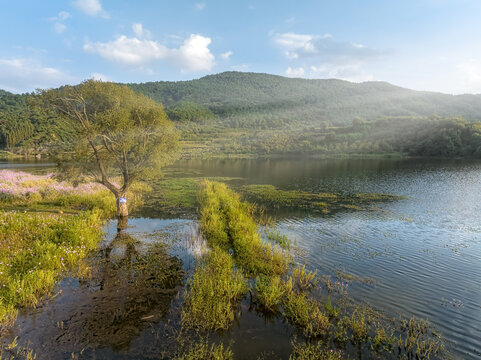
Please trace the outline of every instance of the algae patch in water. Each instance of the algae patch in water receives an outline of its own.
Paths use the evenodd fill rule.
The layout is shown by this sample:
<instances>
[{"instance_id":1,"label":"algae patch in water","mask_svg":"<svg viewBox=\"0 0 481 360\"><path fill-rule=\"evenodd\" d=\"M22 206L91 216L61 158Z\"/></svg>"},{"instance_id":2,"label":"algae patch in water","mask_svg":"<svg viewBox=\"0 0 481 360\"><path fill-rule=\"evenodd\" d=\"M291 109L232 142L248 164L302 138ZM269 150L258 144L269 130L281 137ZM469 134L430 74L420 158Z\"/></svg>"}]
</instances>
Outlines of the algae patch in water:
<instances>
[{"instance_id":1,"label":"algae patch in water","mask_svg":"<svg viewBox=\"0 0 481 360\"><path fill-rule=\"evenodd\" d=\"M57 346L69 348L70 345L75 343L77 347L87 347L92 348L110 346L114 349L127 348L132 340L138 336L142 330L157 322L169 312L172 302L179 292L184 276L181 261L177 258L168 255L166 246L161 243L154 243L145 247L136 239L127 233L119 232L112 242L105 248L101 252L92 265L92 275L86 280L84 285L90 290L80 292L73 301L69 318L61 323L55 341Z\"/></svg>"},{"instance_id":2,"label":"algae patch in water","mask_svg":"<svg viewBox=\"0 0 481 360\"><path fill-rule=\"evenodd\" d=\"M296 190L281 190L272 185L245 185L238 190L247 200L277 208L284 208L305 209L311 211L323 213L328 213L332 211L341 209L356 210L368 209L368 206L376 203L404 199L404 197L388 194L366 193L361 193L350 195L346 195L330 193L313 193Z\"/></svg>"}]
</instances>

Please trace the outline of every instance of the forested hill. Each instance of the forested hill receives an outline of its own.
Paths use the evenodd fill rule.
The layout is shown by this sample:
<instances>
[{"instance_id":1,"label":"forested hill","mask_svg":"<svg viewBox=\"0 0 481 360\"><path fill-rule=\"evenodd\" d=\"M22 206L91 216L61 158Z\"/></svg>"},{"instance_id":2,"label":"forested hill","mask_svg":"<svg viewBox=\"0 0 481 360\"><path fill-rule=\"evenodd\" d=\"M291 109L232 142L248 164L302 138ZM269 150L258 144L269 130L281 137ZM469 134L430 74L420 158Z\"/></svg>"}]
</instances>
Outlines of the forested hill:
<instances>
[{"instance_id":1,"label":"forested hill","mask_svg":"<svg viewBox=\"0 0 481 360\"><path fill-rule=\"evenodd\" d=\"M220 116L227 117L247 115L252 119L252 115L268 114L270 118L278 117L277 121L283 123L294 121L308 123L326 121L333 125L348 125L356 118L371 120L394 116L460 116L469 120L481 119L481 95L450 95L438 93L413 91L382 82L353 83L336 79L320 80L296 79L266 74L235 72L225 72L215 75L210 75L196 80L175 82L151 82L139 84L128 84L134 89L162 103L168 108L185 102L197 104Z\"/></svg>"},{"instance_id":2,"label":"forested hill","mask_svg":"<svg viewBox=\"0 0 481 360\"><path fill-rule=\"evenodd\" d=\"M167 113L182 133L183 157L282 155L297 154L319 156L341 155L400 154L419 156L469 157L481 158L481 95L450 95L409 90L383 82L352 83L336 79L322 80L292 79L273 75L253 73L225 72L195 80L178 82L152 82L141 84L127 84L132 88L164 104ZM72 129L47 109L31 107L29 101L33 94L16 95L0 90L0 148L21 154L47 154L59 144L73 139Z\"/></svg>"}]
</instances>

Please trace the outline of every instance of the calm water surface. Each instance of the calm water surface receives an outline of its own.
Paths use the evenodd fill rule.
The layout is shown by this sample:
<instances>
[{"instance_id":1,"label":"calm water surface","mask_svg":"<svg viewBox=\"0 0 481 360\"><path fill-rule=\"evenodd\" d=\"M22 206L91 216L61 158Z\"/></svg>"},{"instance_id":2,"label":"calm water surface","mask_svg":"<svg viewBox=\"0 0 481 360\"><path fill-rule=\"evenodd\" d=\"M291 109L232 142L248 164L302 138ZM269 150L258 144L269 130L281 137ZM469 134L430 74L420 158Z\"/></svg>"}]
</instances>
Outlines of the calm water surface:
<instances>
[{"instance_id":1,"label":"calm water surface","mask_svg":"<svg viewBox=\"0 0 481 360\"><path fill-rule=\"evenodd\" d=\"M338 212L325 216L293 211L283 211L276 214L277 226L304 250L302 261L320 274L333 275L340 271L373 280L373 283L352 282L348 293L357 301L367 303L391 316L403 315L429 319L448 341L448 348L461 359L481 359L481 220L481 162L454 160L422 160L418 159L398 160L330 160L276 159L272 160L201 160L180 161L166 171L167 176L218 177L233 177L238 184L272 184L284 189L296 189L317 192L330 191L340 193L379 192L407 196L404 200L379 205L378 211ZM264 319L244 306L241 319L224 338L235 340L233 349L237 359L253 359L263 351L275 348L281 358L288 358L291 329L277 319ZM168 332L165 325L178 319L178 308L181 302L180 289L162 304L163 317L154 323L138 323L124 346L116 346L106 343L84 352L84 356L94 358L156 358L146 356L148 347L154 354L169 346L168 341L159 340ZM13 332L29 338L33 344L43 343L43 349L56 358L66 358L69 351L81 351L73 345L62 344L62 350L52 350L51 343L40 340L47 334L55 333L53 324L68 316L69 311L61 310L61 304L71 303L80 297L74 293L92 292L92 288L66 279L61 295L34 313L26 313L21 316ZM130 232L141 238L148 239L148 233L167 231L177 225L177 236L183 239L180 244L172 247L171 254L180 257L186 272L192 267L194 254L202 251L202 245L196 240L198 231L192 217L184 219L162 219L162 214L156 219L142 217L130 220ZM112 240L113 233L106 236L106 243ZM33 169L44 171L45 167L40 166Z\"/></svg>"}]
</instances>

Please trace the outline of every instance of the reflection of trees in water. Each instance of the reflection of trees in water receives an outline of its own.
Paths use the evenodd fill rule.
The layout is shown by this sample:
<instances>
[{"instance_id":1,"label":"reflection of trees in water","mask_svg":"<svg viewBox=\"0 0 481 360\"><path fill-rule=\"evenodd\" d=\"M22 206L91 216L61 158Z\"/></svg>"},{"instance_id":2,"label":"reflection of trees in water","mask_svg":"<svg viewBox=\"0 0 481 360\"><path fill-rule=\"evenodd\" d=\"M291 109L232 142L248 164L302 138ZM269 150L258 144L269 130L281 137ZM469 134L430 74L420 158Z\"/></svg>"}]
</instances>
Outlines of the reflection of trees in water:
<instances>
[{"instance_id":1,"label":"reflection of trees in water","mask_svg":"<svg viewBox=\"0 0 481 360\"><path fill-rule=\"evenodd\" d=\"M90 348L112 346L115 350L128 347L132 339L139 335L141 331L151 323L155 323L168 313L171 304L178 291L183 278L182 265L178 258L169 256L166 252L165 245L157 243L150 245L145 251L140 252L140 242L125 232L119 231L114 239L107 248L102 251L102 256L94 267L92 277L88 282L89 287L93 291L78 305L74 314L62 324L63 328L62 334L56 339L59 345L73 344Z\"/></svg>"}]
</instances>

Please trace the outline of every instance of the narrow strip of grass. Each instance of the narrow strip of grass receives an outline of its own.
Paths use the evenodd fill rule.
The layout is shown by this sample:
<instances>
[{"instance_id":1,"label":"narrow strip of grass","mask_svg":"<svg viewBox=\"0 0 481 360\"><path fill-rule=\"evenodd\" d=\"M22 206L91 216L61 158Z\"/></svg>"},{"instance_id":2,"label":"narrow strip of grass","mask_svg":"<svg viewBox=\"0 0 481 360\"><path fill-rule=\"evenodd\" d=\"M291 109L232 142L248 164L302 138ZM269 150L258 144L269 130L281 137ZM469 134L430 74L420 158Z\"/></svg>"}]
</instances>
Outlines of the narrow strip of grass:
<instances>
[{"instance_id":1,"label":"narrow strip of grass","mask_svg":"<svg viewBox=\"0 0 481 360\"><path fill-rule=\"evenodd\" d=\"M253 207L249 204L240 200L239 196L224 184L205 180L200 185L198 193L198 201L200 205L201 225L202 232L211 246L218 246L226 251L232 250L236 264L249 276L283 274L287 269L287 259L281 252L270 245L262 242L257 225L253 217Z\"/></svg>"}]
</instances>

